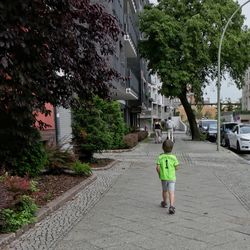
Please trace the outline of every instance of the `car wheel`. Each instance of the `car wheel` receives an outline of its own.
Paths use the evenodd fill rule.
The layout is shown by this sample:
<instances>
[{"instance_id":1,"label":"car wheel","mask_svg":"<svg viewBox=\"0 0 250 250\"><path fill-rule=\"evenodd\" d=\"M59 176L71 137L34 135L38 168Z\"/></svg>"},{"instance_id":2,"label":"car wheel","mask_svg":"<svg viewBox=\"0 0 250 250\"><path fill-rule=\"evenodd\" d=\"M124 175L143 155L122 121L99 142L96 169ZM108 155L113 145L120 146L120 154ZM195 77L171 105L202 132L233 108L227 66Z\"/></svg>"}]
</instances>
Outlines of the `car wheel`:
<instances>
[{"instance_id":1,"label":"car wheel","mask_svg":"<svg viewBox=\"0 0 250 250\"><path fill-rule=\"evenodd\" d=\"M222 145L224 148L226 146L226 142L225 138L222 138L221 146Z\"/></svg>"},{"instance_id":2,"label":"car wheel","mask_svg":"<svg viewBox=\"0 0 250 250\"><path fill-rule=\"evenodd\" d=\"M228 148L231 149L230 141L228 139Z\"/></svg>"},{"instance_id":3,"label":"car wheel","mask_svg":"<svg viewBox=\"0 0 250 250\"><path fill-rule=\"evenodd\" d=\"M237 142L237 153L240 153L241 151L240 146L238 140Z\"/></svg>"}]
</instances>

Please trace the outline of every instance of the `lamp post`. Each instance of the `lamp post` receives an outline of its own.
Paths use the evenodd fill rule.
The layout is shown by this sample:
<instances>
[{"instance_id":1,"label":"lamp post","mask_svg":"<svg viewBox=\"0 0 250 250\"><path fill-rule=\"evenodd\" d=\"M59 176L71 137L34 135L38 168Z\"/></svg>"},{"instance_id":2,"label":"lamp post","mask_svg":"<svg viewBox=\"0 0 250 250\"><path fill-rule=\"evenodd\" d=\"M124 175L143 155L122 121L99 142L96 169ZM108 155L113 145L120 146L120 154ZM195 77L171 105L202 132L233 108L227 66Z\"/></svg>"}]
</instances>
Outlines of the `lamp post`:
<instances>
[{"instance_id":1,"label":"lamp post","mask_svg":"<svg viewBox=\"0 0 250 250\"><path fill-rule=\"evenodd\" d=\"M224 36L228 26L232 19L239 10L245 5L250 2L250 0L248 0L243 4L239 6L231 16L225 26L222 33L220 40L218 52L218 77L217 94L217 151L221 150L220 149L220 142L221 138L220 129L220 118L221 114L220 95L220 91L221 85L220 81L221 75L220 69L221 59L221 49Z\"/></svg>"}]
</instances>

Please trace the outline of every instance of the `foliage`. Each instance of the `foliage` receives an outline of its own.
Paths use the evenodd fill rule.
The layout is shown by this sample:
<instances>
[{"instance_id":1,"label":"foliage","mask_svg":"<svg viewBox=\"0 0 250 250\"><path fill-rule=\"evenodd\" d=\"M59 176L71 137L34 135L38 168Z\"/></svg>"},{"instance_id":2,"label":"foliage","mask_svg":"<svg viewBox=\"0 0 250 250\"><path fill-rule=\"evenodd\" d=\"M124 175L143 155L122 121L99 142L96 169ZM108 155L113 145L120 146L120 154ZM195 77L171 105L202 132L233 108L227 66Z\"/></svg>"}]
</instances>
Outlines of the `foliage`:
<instances>
[{"instance_id":1,"label":"foliage","mask_svg":"<svg viewBox=\"0 0 250 250\"><path fill-rule=\"evenodd\" d=\"M19 157L16 161L16 165L13 165L14 169L12 169L13 173L19 175L19 176L23 176L27 175L31 177L34 177L40 174L41 170L43 170L47 164L48 162L48 157L46 152L42 144L38 141L33 143L33 145L27 146L23 152L22 153L23 155Z\"/></svg>"},{"instance_id":2,"label":"foliage","mask_svg":"<svg viewBox=\"0 0 250 250\"><path fill-rule=\"evenodd\" d=\"M146 131L140 131L136 132L138 135L138 141L141 141L148 137L148 132Z\"/></svg>"},{"instance_id":3,"label":"foliage","mask_svg":"<svg viewBox=\"0 0 250 250\"><path fill-rule=\"evenodd\" d=\"M90 176L92 173L92 171L88 163L82 163L79 161L77 161L72 164L72 168L75 173L79 175Z\"/></svg>"},{"instance_id":4,"label":"foliage","mask_svg":"<svg viewBox=\"0 0 250 250\"><path fill-rule=\"evenodd\" d=\"M46 166L46 169L51 173L58 174L64 171L65 168L70 167L71 164L75 161L75 157L74 155L69 148L64 148L65 144L62 143L55 146L54 145L48 146L47 145L45 149L48 157L48 162Z\"/></svg>"},{"instance_id":5,"label":"foliage","mask_svg":"<svg viewBox=\"0 0 250 250\"><path fill-rule=\"evenodd\" d=\"M7 167L17 151L19 156L25 154L28 146L32 146L33 142L38 140L33 131L38 112L49 115L50 111L46 110L45 104L49 103L67 108L71 105L77 106L75 99L76 95L83 99L90 99L94 93L104 97L108 95L110 82L118 74L112 69L108 67L107 60L108 56L113 53L114 42L118 40L120 33L116 20L113 16L105 12L104 8L97 4L92 4L90 0L70 0L56 1L46 0L42 1L24 0L3 0L0 4L0 122L0 162ZM42 121L37 121L40 128L47 127Z\"/></svg>"},{"instance_id":6,"label":"foliage","mask_svg":"<svg viewBox=\"0 0 250 250\"><path fill-rule=\"evenodd\" d=\"M36 210L37 212L37 207L33 201L29 196L23 195L20 200L19 204L17 204L15 208L11 209L4 209L0 211L0 232L11 232L15 231L24 225L26 225L35 221L35 217L34 217Z\"/></svg>"},{"instance_id":7,"label":"foliage","mask_svg":"<svg viewBox=\"0 0 250 250\"><path fill-rule=\"evenodd\" d=\"M193 92L195 95L196 102L202 101L202 93L203 89L209 82L209 78L215 79L217 75L217 57L219 42L223 28L231 15L238 8L239 4L232 0L226 0L218 1L214 0L194 1L159 0L158 6L150 6L140 15L140 28L146 37L139 45L142 56L149 60L149 67L153 73L157 73L160 77L163 83L161 93L168 97L178 97L181 101L188 118L193 139L199 139L199 134L194 114L187 99L187 94ZM249 49L250 41L250 32L246 27L242 28L244 19L241 13L237 13L229 26L224 39L221 57L221 65L222 71L228 71L231 76L235 81L238 87L241 87L243 75L250 63L250 53Z\"/></svg>"},{"instance_id":8,"label":"foliage","mask_svg":"<svg viewBox=\"0 0 250 250\"><path fill-rule=\"evenodd\" d=\"M124 144L127 146L125 147L132 148L138 144L138 134L136 133L131 133L124 136Z\"/></svg>"},{"instance_id":9,"label":"foliage","mask_svg":"<svg viewBox=\"0 0 250 250\"><path fill-rule=\"evenodd\" d=\"M39 190L37 186L38 184L38 182L34 180L31 180L30 183L30 191L33 192L38 192Z\"/></svg>"},{"instance_id":10,"label":"foliage","mask_svg":"<svg viewBox=\"0 0 250 250\"><path fill-rule=\"evenodd\" d=\"M8 190L14 192L18 192L25 193L31 190L31 184L28 178L18 177L20 176L15 176L5 175L3 180L4 184Z\"/></svg>"},{"instance_id":11,"label":"foliage","mask_svg":"<svg viewBox=\"0 0 250 250\"><path fill-rule=\"evenodd\" d=\"M126 130L124 120L123 120L119 104L115 101L106 101L98 97L95 97L92 102L87 102L82 101L81 106L73 110L73 122L72 129L73 127L74 144L76 152L79 156L79 160L91 160L94 152L98 152L107 149L116 148L123 144L123 137Z\"/></svg>"}]
</instances>

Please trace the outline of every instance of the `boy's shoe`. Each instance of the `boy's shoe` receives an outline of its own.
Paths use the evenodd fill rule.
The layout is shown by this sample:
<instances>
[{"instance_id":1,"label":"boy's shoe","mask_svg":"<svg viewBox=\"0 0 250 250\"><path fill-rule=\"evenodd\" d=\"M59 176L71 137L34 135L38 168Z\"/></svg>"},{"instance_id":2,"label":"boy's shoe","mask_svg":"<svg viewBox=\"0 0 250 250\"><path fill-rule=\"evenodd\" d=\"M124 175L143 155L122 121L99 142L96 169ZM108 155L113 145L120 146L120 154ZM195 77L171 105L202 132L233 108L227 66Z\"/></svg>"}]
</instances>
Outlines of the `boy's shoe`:
<instances>
[{"instance_id":1,"label":"boy's shoe","mask_svg":"<svg viewBox=\"0 0 250 250\"><path fill-rule=\"evenodd\" d=\"M161 201L161 207L166 208L167 208L167 203L163 201Z\"/></svg>"},{"instance_id":2,"label":"boy's shoe","mask_svg":"<svg viewBox=\"0 0 250 250\"><path fill-rule=\"evenodd\" d=\"M175 207L171 206L169 208L169 214L175 214Z\"/></svg>"}]
</instances>

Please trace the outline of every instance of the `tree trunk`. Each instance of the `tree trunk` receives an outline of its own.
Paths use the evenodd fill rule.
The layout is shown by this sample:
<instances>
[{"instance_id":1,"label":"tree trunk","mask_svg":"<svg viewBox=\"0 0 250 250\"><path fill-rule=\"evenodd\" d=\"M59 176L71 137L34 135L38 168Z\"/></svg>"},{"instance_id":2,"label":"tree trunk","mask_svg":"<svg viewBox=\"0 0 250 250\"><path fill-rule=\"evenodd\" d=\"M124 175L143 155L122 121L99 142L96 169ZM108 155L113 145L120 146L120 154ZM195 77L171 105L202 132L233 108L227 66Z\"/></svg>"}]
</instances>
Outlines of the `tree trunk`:
<instances>
[{"instance_id":1,"label":"tree trunk","mask_svg":"<svg viewBox=\"0 0 250 250\"><path fill-rule=\"evenodd\" d=\"M180 95L179 98L183 106L186 113L188 119L191 132L192 140L196 140L196 141L200 140L200 133L197 125L196 118L194 114L190 104L187 99L186 94L187 93L184 93Z\"/></svg>"}]
</instances>

